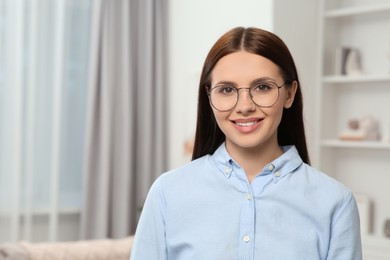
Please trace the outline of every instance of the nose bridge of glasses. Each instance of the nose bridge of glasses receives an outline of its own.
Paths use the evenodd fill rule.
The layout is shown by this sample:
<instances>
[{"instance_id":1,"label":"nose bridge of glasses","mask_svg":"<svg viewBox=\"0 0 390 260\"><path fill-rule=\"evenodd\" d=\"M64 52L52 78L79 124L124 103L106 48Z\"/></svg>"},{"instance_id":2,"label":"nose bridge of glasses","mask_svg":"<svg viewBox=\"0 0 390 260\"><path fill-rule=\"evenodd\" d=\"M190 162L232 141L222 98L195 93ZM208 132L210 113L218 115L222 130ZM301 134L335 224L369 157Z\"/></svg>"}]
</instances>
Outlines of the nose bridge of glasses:
<instances>
[{"instance_id":1,"label":"nose bridge of glasses","mask_svg":"<svg viewBox=\"0 0 390 260\"><path fill-rule=\"evenodd\" d=\"M250 87L239 87L241 88L236 88L237 90L238 93L240 90L248 90L250 92L252 88Z\"/></svg>"},{"instance_id":2,"label":"nose bridge of glasses","mask_svg":"<svg viewBox=\"0 0 390 260\"><path fill-rule=\"evenodd\" d=\"M247 90L248 95L250 98L251 99L253 98L252 89L251 87L241 87L236 89L237 91L237 97L238 99L242 98L240 96L240 91L243 90Z\"/></svg>"},{"instance_id":3,"label":"nose bridge of glasses","mask_svg":"<svg viewBox=\"0 0 390 260\"><path fill-rule=\"evenodd\" d=\"M237 105L239 105L238 103L245 104L247 104L249 101L251 104L251 105L255 104L254 99L253 101L253 96L251 92L252 88L250 87L240 87L242 88L237 88L237 101ZM243 90L247 90L246 94L242 95L242 93L240 96L240 91Z\"/></svg>"}]
</instances>

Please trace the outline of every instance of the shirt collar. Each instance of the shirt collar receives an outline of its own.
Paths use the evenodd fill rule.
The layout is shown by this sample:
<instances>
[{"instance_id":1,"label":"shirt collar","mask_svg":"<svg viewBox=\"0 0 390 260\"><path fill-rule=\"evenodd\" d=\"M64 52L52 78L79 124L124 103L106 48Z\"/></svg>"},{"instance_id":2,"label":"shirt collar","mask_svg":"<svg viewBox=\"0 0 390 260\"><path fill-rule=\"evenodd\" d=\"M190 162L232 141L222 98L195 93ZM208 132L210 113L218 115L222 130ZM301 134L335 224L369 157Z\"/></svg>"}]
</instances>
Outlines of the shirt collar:
<instances>
[{"instance_id":1,"label":"shirt collar","mask_svg":"<svg viewBox=\"0 0 390 260\"><path fill-rule=\"evenodd\" d=\"M303 162L295 146L281 146L281 147L284 152L281 156L277 158L273 161L267 165L265 167L262 172L262 175L266 170L270 171L273 175L273 180L275 183L279 181L281 179L288 174L293 173Z\"/></svg>"},{"instance_id":2,"label":"shirt collar","mask_svg":"<svg viewBox=\"0 0 390 260\"><path fill-rule=\"evenodd\" d=\"M232 174L234 161L228 153L225 146L225 143L222 143L217 149L211 157L211 159L219 170L221 172L228 178L230 178L231 174Z\"/></svg>"},{"instance_id":3,"label":"shirt collar","mask_svg":"<svg viewBox=\"0 0 390 260\"><path fill-rule=\"evenodd\" d=\"M303 162L295 146L280 146L284 152L281 156L277 158L273 161L266 165L259 175L257 177L264 175L273 174L273 181L278 182L282 178L288 174L294 172ZM225 143L222 143L217 149L211 157L211 159L217 168L225 177L230 178L233 171L233 166L240 167L233 159L226 150Z\"/></svg>"}]
</instances>

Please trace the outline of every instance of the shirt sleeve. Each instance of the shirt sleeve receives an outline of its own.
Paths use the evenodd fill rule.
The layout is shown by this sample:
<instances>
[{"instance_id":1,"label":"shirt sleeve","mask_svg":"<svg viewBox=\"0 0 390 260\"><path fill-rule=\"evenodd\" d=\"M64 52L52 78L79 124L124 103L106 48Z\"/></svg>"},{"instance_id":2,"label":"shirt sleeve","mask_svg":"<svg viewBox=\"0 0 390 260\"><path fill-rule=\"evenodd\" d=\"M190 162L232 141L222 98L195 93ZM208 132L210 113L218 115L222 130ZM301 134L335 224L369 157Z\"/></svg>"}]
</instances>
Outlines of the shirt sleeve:
<instances>
[{"instance_id":1,"label":"shirt sleeve","mask_svg":"<svg viewBox=\"0 0 390 260\"><path fill-rule=\"evenodd\" d=\"M332 226L330 242L328 253L327 260L362 260L362 253L360 231L360 226L359 215L355 199L350 192L346 200L341 209Z\"/></svg>"},{"instance_id":2,"label":"shirt sleeve","mask_svg":"<svg viewBox=\"0 0 390 260\"><path fill-rule=\"evenodd\" d=\"M160 260L167 260L167 255L165 235L165 218L166 206L160 182L157 180L152 186L146 199L136 231L134 243L131 252L130 260L143 260L147 259Z\"/></svg>"}]
</instances>

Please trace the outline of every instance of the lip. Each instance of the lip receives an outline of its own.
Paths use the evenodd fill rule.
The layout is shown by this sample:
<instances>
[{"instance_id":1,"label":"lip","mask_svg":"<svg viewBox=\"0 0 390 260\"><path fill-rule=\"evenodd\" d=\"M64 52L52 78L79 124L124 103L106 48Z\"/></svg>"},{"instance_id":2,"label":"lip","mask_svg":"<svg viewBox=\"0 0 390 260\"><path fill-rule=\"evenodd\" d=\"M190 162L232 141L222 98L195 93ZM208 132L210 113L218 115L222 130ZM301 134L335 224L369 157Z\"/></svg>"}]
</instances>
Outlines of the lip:
<instances>
[{"instance_id":1,"label":"lip","mask_svg":"<svg viewBox=\"0 0 390 260\"><path fill-rule=\"evenodd\" d=\"M243 119L239 119L231 120L231 121L236 129L241 133L248 134L253 132L257 130L260 126L263 119L264 118L247 118Z\"/></svg>"}]
</instances>

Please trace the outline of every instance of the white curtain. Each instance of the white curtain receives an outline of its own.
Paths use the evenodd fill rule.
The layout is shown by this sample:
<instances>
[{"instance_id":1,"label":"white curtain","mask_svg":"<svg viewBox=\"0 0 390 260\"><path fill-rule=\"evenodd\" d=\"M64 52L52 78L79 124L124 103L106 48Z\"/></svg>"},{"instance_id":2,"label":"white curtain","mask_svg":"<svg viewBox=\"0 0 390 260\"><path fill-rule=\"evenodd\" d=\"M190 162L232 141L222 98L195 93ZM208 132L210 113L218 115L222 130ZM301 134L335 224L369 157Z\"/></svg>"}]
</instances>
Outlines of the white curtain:
<instances>
[{"instance_id":1,"label":"white curtain","mask_svg":"<svg viewBox=\"0 0 390 260\"><path fill-rule=\"evenodd\" d=\"M167 119L166 52L166 0L97 0L94 7L91 46L91 63L88 110L85 180L85 195L81 230L83 238L124 237L134 232L139 214L150 186L157 176L166 170L167 158Z\"/></svg>"},{"instance_id":2,"label":"white curtain","mask_svg":"<svg viewBox=\"0 0 390 260\"><path fill-rule=\"evenodd\" d=\"M82 186L83 148L88 59L91 0L0 0L0 241L16 241L22 239L34 241L43 240L65 240L78 238L78 223L80 214Z\"/></svg>"}]
</instances>

